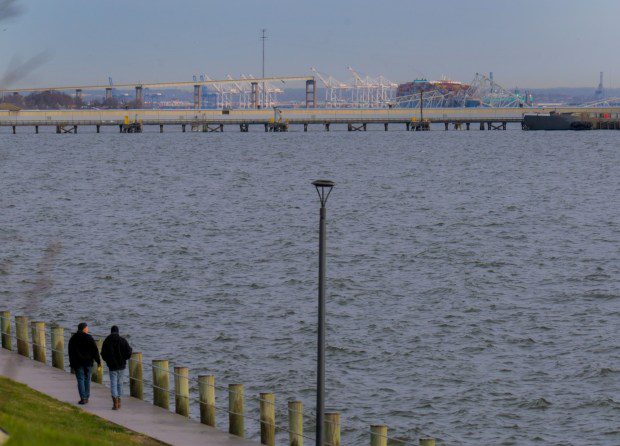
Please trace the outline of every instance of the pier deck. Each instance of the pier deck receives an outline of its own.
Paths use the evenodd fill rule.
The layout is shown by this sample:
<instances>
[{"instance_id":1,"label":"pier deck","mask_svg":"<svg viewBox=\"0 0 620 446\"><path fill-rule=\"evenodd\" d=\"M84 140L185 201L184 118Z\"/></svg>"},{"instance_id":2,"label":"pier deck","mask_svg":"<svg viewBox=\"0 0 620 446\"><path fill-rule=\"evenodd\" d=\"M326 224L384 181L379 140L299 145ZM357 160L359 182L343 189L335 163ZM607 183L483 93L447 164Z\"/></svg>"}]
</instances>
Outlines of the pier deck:
<instances>
[{"instance_id":1,"label":"pier deck","mask_svg":"<svg viewBox=\"0 0 620 446\"><path fill-rule=\"evenodd\" d=\"M111 403L110 390L102 385L92 382L91 387L91 397L88 405L79 407L86 411L136 432L139 432L168 444L178 446L194 446L198 444L208 446L256 446L256 443L233 436L216 429L173 413L136 398L123 397L123 408L119 411L111 411ZM21 383L61 401L75 404L78 398L75 377L66 372L18 355L18 353L0 349L0 374Z\"/></svg>"},{"instance_id":2,"label":"pier deck","mask_svg":"<svg viewBox=\"0 0 620 446\"><path fill-rule=\"evenodd\" d=\"M142 126L159 126L161 131L167 126L193 126L192 130L209 131L222 131L225 126L237 126L244 132L252 125L265 126L266 131L275 125L303 125L305 131L309 125L323 125L327 131L331 124L348 124L350 130L366 130L366 124L383 124L386 131L391 123L405 125L407 129L417 129L415 124L421 122L419 110L410 108L390 109L335 109L301 108L299 109L284 109L276 111L265 109L205 110L154 110L144 109L122 110L40 110L0 111L0 126L17 128L24 126L35 127L38 132L38 126L56 126L59 133L65 133L64 127L94 126L98 129L103 126L121 126L131 123L138 123ZM449 125L453 125L456 129L474 129L505 129L507 123L521 123L524 114L557 112L586 113L593 117L609 116L616 119L620 116L620 108L588 108L565 107L559 108L433 108L423 109L423 123L444 123L447 131Z\"/></svg>"}]
</instances>

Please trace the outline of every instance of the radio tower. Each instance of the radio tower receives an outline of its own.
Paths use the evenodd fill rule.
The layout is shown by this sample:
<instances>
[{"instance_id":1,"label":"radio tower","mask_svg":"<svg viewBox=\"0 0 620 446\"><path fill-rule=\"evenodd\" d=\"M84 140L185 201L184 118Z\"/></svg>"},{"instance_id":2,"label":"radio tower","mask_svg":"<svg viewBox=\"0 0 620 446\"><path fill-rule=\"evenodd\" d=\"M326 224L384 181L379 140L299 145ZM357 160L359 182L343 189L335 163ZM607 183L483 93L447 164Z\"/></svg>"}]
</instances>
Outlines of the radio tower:
<instances>
[{"instance_id":1,"label":"radio tower","mask_svg":"<svg viewBox=\"0 0 620 446\"><path fill-rule=\"evenodd\" d=\"M600 74L600 78L598 86L596 90L595 91L595 98L598 99L603 99L604 95L603 77L603 73L601 70Z\"/></svg>"}]
</instances>

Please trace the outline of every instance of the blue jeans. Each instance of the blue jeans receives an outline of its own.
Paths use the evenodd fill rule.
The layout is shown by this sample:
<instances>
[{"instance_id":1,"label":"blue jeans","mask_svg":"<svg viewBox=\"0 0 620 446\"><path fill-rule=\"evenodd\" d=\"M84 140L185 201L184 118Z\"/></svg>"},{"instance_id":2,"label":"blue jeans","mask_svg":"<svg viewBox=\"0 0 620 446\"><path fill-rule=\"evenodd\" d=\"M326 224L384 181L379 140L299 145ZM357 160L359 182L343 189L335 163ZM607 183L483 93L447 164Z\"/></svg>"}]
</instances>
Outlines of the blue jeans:
<instances>
[{"instance_id":1,"label":"blue jeans","mask_svg":"<svg viewBox=\"0 0 620 446\"><path fill-rule=\"evenodd\" d=\"M110 380L111 394L113 398L120 398L122 393L122 378L123 370L118 370L114 371L110 370L109 373Z\"/></svg>"},{"instance_id":2,"label":"blue jeans","mask_svg":"<svg viewBox=\"0 0 620 446\"><path fill-rule=\"evenodd\" d=\"M81 366L77 368L76 367L75 372L77 380L78 391L81 399L88 399L90 395L90 391L91 371L92 367L86 366Z\"/></svg>"}]
</instances>

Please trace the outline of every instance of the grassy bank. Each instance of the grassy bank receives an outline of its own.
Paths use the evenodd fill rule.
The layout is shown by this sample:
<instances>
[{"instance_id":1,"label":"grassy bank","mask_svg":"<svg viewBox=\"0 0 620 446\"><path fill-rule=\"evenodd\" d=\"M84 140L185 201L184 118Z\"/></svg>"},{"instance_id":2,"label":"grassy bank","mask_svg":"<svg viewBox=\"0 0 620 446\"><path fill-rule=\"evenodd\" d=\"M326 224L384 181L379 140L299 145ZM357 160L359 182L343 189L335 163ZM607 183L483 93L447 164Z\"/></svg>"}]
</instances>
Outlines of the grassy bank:
<instances>
[{"instance_id":1,"label":"grassy bank","mask_svg":"<svg viewBox=\"0 0 620 446\"><path fill-rule=\"evenodd\" d=\"M6 378L0 377L0 426L10 434L10 439L5 446L75 446L79 445L90 446L131 445L154 446L162 446L162 443L140 434L133 432L88 413L82 411L76 407L59 401Z\"/></svg>"}]
</instances>

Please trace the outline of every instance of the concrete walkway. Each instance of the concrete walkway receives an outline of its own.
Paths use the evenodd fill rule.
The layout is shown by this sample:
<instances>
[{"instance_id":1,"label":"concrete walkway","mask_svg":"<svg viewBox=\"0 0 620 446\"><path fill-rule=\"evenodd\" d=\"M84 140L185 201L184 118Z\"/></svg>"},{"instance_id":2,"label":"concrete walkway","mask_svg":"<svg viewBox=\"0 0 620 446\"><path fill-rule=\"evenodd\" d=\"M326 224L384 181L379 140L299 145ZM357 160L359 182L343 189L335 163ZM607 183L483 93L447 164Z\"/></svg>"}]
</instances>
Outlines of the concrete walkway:
<instances>
[{"instance_id":1,"label":"concrete walkway","mask_svg":"<svg viewBox=\"0 0 620 446\"><path fill-rule=\"evenodd\" d=\"M0 375L10 378L61 401L73 404L88 412L134 431L139 432L173 446L258 446L256 443L233 436L216 429L173 413L136 398L123 397L121 411L111 411L112 402L109 389L99 384L91 383L91 397L87 406L76 405L78 398L75 377L69 373L18 355L17 353L0 348Z\"/></svg>"}]
</instances>

